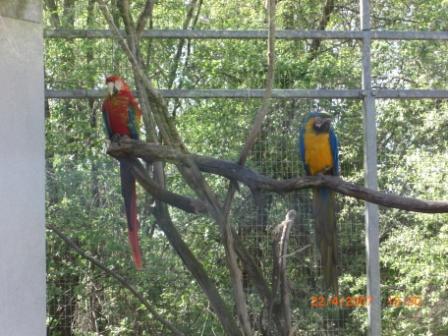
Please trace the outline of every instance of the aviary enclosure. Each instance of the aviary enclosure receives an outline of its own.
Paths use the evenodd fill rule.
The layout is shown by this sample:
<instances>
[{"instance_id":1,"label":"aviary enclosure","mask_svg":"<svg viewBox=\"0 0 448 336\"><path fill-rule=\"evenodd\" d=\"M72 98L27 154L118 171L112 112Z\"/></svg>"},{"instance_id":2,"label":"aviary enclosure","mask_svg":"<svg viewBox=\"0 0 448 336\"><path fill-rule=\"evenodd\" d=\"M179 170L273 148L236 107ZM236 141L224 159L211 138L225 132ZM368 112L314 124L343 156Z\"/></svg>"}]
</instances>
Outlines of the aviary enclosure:
<instances>
[{"instance_id":1,"label":"aviary enclosure","mask_svg":"<svg viewBox=\"0 0 448 336\"><path fill-rule=\"evenodd\" d=\"M184 0L159 1L45 0L46 44L47 199L48 247L48 335L419 335L448 335L448 244L447 203L423 200L447 200L448 178L447 31L448 3L444 1L337 1L222 1ZM304 115L312 109L330 112L340 144L341 180L337 178L306 178L298 156L297 133ZM135 89L144 113L144 141L108 145L101 120L101 100L105 93L104 76L113 73L122 75ZM328 296L320 287L321 270L316 249L310 186L327 185L337 193L339 294ZM144 269L138 273L133 267L126 238L117 162L112 156L133 159L135 173L142 187L138 191Z\"/></svg>"}]
</instances>

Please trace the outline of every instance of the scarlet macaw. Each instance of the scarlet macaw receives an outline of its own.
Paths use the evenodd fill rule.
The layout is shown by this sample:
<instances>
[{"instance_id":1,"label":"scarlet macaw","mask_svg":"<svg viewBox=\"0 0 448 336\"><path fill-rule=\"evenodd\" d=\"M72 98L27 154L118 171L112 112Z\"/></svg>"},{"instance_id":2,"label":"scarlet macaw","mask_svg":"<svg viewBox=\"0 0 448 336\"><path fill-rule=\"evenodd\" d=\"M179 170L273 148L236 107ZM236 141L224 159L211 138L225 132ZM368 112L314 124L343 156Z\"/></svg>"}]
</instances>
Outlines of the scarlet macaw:
<instances>
[{"instance_id":1,"label":"scarlet macaw","mask_svg":"<svg viewBox=\"0 0 448 336\"><path fill-rule=\"evenodd\" d=\"M113 75L106 78L106 83L108 90L108 94L104 100L102 107L102 112L106 130L108 135L111 140L117 137L127 136L133 139L139 139L138 126L141 119L142 112L136 100L125 81L117 76ZM134 261L135 265L138 270L142 269L142 264L138 236L139 223L137 217L136 194L136 183L131 171L131 165L125 160L120 160L121 191L124 199L128 228L128 235Z\"/></svg>"},{"instance_id":2,"label":"scarlet macaw","mask_svg":"<svg viewBox=\"0 0 448 336\"><path fill-rule=\"evenodd\" d=\"M339 175L338 142L334 130L331 125L331 119L328 114L319 112L310 112L304 118L300 132L299 139L299 149L301 158L307 175L327 174L336 176ZM332 290L336 295L338 291L337 250L337 243L334 193L330 190L326 188L313 188L313 204L315 220L315 226L316 240L320 255L325 289Z\"/></svg>"}]
</instances>

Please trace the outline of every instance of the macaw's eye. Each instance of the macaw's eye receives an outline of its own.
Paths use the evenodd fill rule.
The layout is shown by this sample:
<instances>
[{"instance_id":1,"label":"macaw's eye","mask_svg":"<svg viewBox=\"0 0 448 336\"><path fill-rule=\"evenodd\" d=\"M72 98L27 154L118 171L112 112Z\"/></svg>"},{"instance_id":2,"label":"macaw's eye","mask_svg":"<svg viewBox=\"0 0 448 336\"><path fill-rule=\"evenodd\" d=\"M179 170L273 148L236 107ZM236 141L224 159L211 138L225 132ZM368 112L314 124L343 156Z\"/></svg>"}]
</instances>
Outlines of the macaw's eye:
<instances>
[{"instance_id":1,"label":"macaw's eye","mask_svg":"<svg viewBox=\"0 0 448 336\"><path fill-rule=\"evenodd\" d=\"M118 91L120 91L122 89L122 85L123 86L121 81L117 80L116 82L115 80L115 86Z\"/></svg>"}]
</instances>

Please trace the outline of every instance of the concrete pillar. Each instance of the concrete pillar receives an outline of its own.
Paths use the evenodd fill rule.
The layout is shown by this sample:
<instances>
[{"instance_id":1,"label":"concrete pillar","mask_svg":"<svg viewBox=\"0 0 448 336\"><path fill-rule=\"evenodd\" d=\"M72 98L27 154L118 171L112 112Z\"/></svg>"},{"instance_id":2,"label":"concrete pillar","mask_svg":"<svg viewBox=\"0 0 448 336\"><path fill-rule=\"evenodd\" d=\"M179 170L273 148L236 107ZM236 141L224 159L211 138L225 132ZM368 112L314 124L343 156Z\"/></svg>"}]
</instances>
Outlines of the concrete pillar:
<instances>
[{"instance_id":1,"label":"concrete pillar","mask_svg":"<svg viewBox=\"0 0 448 336\"><path fill-rule=\"evenodd\" d=\"M41 0L0 0L0 80L1 84L0 99L0 243L0 335L17 336L44 336L46 332L45 323L46 296L45 291L45 171L44 148L44 89L43 66L43 36L41 20Z\"/></svg>"}]
</instances>

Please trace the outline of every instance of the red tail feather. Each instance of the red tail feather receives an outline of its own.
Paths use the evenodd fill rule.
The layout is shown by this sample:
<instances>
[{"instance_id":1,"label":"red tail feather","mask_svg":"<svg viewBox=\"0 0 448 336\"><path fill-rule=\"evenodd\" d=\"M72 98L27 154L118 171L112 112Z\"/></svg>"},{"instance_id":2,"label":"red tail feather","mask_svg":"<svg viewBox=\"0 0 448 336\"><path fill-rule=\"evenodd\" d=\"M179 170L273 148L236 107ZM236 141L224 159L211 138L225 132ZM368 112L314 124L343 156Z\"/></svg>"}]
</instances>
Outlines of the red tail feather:
<instances>
[{"instance_id":1,"label":"red tail feather","mask_svg":"<svg viewBox=\"0 0 448 336\"><path fill-rule=\"evenodd\" d=\"M129 230L128 232L129 242L131 247L134 263L137 270L141 270L142 268L142 263L140 250L138 236L138 221L137 223L137 229Z\"/></svg>"},{"instance_id":2,"label":"red tail feather","mask_svg":"<svg viewBox=\"0 0 448 336\"><path fill-rule=\"evenodd\" d=\"M128 225L128 235L133 257L134 262L137 270L142 270L142 263L138 237L139 223L137 219L136 192L135 178L133 176L129 166L127 162L123 160L124 161L120 161L120 166L122 190L123 197L125 202L125 206Z\"/></svg>"},{"instance_id":3,"label":"red tail feather","mask_svg":"<svg viewBox=\"0 0 448 336\"><path fill-rule=\"evenodd\" d=\"M128 233L129 241L131 248L134 262L137 270L142 270L142 263L138 237L139 225L140 227L137 217L137 206L135 182L134 177L130 183L131 185L131 197L129 207L129 214Z\"/></svg>"}]
</instances>

